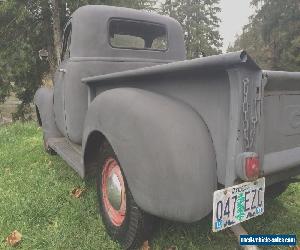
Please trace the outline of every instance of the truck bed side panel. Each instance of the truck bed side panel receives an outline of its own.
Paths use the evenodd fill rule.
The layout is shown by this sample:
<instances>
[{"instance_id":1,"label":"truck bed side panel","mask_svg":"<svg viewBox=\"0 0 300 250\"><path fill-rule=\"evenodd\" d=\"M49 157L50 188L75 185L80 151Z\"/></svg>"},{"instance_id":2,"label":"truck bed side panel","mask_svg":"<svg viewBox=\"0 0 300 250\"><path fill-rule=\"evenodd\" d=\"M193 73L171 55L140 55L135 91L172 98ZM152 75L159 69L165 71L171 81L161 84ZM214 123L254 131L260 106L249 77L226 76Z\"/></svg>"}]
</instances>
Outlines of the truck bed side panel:
<instances>
[{"instance_id":1,"label":"truck bed side panel","mask_svg":"<svg viewBox=\"0 0 300 250\"><path fill-rule=\"evenodd\" d=\"M265 156L264 161L264 171L267 175L283 169L294 167L300 164L300 73L276 72L268 71L265 72L266 76L264 95L264 152Z\"/></svg>"},{"instance_id":2,"label":"truck bed side panel","mask_svg":"<svg viewBox=\"0 0 300 250\"><path fill-rule=\"evenodd\" d=\"M245 52L239 52L224 55L179 62L117 73L87 78L82 80L89 85L89 101L92 102L95 97L107 90L115 88L129 87L142 89L161 94L187 104L199 114L202 118L207 126L213 141L217 162L217 173L219 182L225 185L226 167L233 169L230 174L233 181L235 177L235 159L238 153L245 151L242 141L242 134L240 130L241 123L239 118L241 114L242 102L242 91L243 79L249 79L250 91L256 92L255 86L261 84L261 77L262 73L260 69ZM261 150L255 144L251 150ZM229 137L235 138L233 143L228 141ZM238 117L233 122L233 117ZM236 107L235 111L230 110ZM256 137L260 137L257 132Z\"/></svg>"},{"instance_id":3,"label":"truck bed side panel","mask_svg":"<svg viewBox=\"0 0 300 250\"><path fill-rule=\"evenodd\" d=\"M201 116L206 123L212 137L217 154L218 170L218 175L219 179L223 179L225 175L225 165L227 144L228 124L229 120L228 116L229 110L229 83L227 73L223 71L217 71L213 72L209 72L195 73L191 75L183 75L175 77L170 75L160 79L155 77L139 82L104 84L96 87L96 96L107 90L114 88L130 87L142 89L157 93L173 98L189 105ZM170 79L167 81L164 79Z\"/></svg>"}]
</instances>

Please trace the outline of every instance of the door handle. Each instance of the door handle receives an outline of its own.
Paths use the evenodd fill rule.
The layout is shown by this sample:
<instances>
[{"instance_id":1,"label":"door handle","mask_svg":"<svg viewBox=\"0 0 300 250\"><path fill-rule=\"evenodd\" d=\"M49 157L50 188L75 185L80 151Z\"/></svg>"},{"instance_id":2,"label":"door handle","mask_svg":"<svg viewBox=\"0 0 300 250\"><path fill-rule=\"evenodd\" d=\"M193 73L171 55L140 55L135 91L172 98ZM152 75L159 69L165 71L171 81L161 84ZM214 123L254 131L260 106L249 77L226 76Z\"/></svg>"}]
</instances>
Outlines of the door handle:
<instances>
[{"instance_id":1,"label":"door handle","mask_svg":"<svg viewBox=\"0 0 300 250\"><path fill-rule=\"evenodd\" d=\"M60 68L58 71L64 73L68 72L66 71L68 70Z\"/></svg>"}]
</instances>

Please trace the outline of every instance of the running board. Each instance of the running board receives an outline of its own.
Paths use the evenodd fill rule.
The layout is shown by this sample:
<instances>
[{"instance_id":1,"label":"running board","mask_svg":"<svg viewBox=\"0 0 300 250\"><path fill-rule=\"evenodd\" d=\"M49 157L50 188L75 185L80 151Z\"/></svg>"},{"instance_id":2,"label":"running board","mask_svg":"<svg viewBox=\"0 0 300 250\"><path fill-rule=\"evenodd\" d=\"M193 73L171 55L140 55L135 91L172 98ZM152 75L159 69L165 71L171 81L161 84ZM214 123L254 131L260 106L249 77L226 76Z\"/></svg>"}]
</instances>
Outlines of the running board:
<instances>
[{"instance_id":1,"label":"running board","mask_svg":"<svg viewBox=\"0 0 300 250\"><path fill-rule=\"evenodd\" d=\"M67 162L83 179L84 176L84 169L83 164L81 161L81 147L77 145L74 145L65 138L63 137L59 137L61 138L49 138L47 142L48 142L49 147L51 148Z\"/></svg>"}]
</instances>

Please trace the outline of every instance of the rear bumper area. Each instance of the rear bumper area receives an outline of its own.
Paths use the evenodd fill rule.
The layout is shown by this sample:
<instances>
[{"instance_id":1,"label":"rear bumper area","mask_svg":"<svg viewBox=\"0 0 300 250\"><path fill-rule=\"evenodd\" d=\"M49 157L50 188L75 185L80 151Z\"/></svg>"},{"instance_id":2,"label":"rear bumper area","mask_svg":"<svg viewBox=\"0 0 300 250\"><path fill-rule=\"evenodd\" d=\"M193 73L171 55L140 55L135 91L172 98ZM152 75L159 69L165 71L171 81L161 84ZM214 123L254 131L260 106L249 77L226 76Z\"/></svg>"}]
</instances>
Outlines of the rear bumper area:
<instances>
[{"instance_id":1,"label":"rear bumper area","mask_svg":"<svg viewBox=\"0 0 300 250\"><path fill-rule=\"evenodd\" d=\"M287 170L287 171L292 168L298 168L300 172L300 147L289 149L278 152L270 153L265 155L263 165L263 171L265 175L269 175L274 174L278 172Z\"/></svg>"},{"instance_id":2,"label":"rear bumper area","mask_svg":"<svg viewBox=\"0 0 300 250\"><path fill-rule=\"evenodd\" d=\"M273 184L288 180L289 179L293 177L299 177L299 181L300 179L300 167L298 166L284 170L268 175L264 176L266 177L266 186L269 186Z\"/></svg>"}]
</instances>

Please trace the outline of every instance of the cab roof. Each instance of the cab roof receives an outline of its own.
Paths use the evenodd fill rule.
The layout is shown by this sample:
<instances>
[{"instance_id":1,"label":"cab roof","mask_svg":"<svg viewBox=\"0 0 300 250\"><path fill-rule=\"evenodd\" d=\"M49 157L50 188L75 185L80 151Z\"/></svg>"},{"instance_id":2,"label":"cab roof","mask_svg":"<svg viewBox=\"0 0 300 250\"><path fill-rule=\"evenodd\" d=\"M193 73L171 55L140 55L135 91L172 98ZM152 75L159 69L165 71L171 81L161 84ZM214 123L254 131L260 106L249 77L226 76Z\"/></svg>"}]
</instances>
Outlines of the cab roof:
<instances>
[{"instance_id":1,"label":"cab roof","mask_svg":"<svg viewBox=\"0 0 300 250\"><path fill-rule=\"evenodd\" d=\"M71 49L70 47L72 57L114 57L137 58L150 58L164 60L176 61L185 59L185 50L183 32L179 23L172 18L145 11L127 8L101 5L87 5L77 9L72 15L71 20L72 26ZM155 23L162 25L164 25L167 31L168 47L167 51L138 50L130 49L114 48L110 46L108 26L109 21L114 18Z\"/></svg>"}]
</instances>

